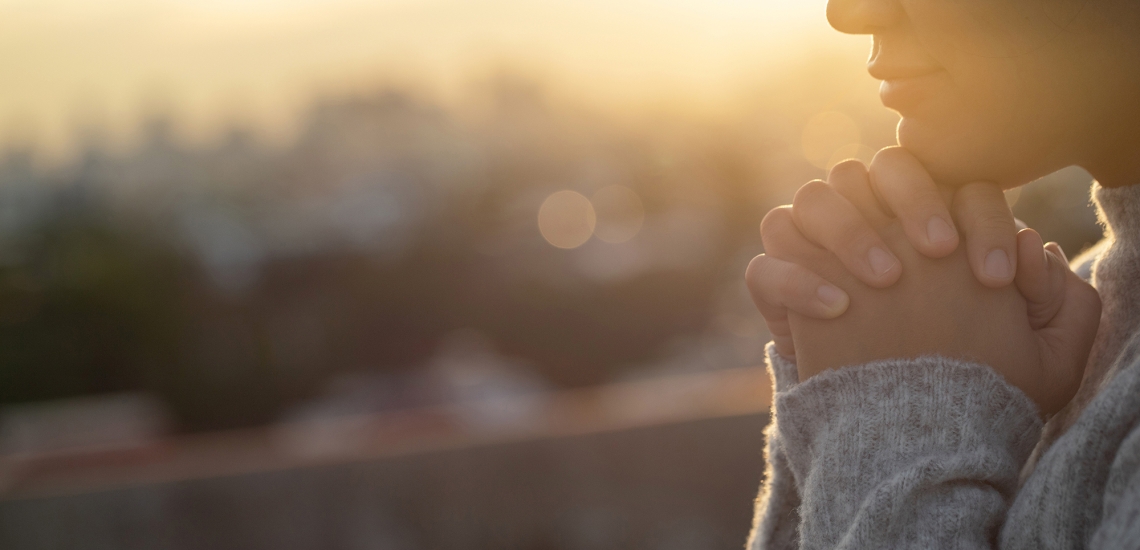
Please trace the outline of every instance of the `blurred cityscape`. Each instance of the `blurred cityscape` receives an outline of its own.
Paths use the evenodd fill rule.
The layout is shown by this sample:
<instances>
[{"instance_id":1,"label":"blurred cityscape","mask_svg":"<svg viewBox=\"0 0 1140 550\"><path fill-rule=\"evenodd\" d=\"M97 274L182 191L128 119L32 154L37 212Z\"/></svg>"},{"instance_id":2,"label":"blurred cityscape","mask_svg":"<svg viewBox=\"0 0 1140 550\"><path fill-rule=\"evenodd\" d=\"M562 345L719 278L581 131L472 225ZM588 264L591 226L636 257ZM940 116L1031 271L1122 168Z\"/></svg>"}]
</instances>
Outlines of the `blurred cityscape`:
<instances>
[{"instance_id":1,"label":"blurred cityscape","mask_svg":"<svg viewBox=\"0 0 1140 550\"><path fill-rule=\"evenodd\" d=\"M894 117L882 109L860 67L823 56L765 81L733 115L714 121L680 114L627 120L551 98L542 79L505 71L473 88L466 102L446 105L412 88L392 86L315 100L291 143L270 145L238 126L217 144L189 145L179 139L176 116L156 115L145 123L141 144L125 153L110 150L99 127L83 129L81 152L67 162L44 165L30 147L10 146L0 161L0 538L3 548L733 548L743 544L760 472L768 387L762 365L767 333L742 284L744 266L760 249L759 222L765 212L842 158L864 158L893 141ZM1086 201L1088 175L1070 168L1010 196L1020 217L1074 254L1100 237Z\"/></svg>"},{"instance_id":2,"label":"blurred cityscape","mask_svg":"<svg viewBox=\"0 0 1140 550\"><path fill-rule=\"evenodd\" d=\"M139 147L119 156L103 149L98 128L85 129L83 150L69 163L39 169L32 150L8 149L0 165L0 401L7 404L139 390L157 397L169 414L170 430L185 432L254 426L294 415L379 411L437 404L475 392L515 392L588 386L656 373L758 365L767 335L744 290L740 273L759 248L758 223L767 209L788 200L793 189L843 156L865 156L891 139L893 118L842 89L820 89L827 67L771 86L780 92L727 124L669 116L631 124L547 99L541 81L506 72L478 86L464 106L447 108L414 91L392 88L316 101L294 143L271 148L236 128L221 142L199 148L181 144L170 117L147 120Z\"/></svg>"}]
</instances>

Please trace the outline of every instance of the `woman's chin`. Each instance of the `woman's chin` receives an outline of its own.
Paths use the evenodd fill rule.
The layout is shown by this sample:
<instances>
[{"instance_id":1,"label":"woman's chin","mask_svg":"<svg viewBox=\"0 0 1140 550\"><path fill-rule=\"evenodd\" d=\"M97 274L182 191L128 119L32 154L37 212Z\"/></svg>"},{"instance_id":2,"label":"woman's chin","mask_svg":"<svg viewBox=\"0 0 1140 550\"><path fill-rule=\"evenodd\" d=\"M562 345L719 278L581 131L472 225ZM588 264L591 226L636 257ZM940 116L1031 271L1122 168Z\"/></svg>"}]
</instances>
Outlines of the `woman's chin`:
<instances>
[{"instance_id":1,"label":"woman's chin","mask_svg":"<svg viewBox=\"0 0 1140 550\"><path fill-rule=\"evenodd\" d=\"M912 153L923 165L938 184L957 186L976 181L981 172L978 160L962 148L961 140L953 139L952 134L944 129L930 127L931 125L905 117L900 120L897 130L898 144Z\"/></svg>"},{"instance_id":2,"label":"woman's chin","mask_svg":"<svg viewBox=\"0 0 1140 550\"><path fill-rule=\"evenodd\" d=\"M933 127L905 117L898 123L897 138L900 145L910 151L924 166L935 181L941 185L959 186L974 182L983 181L993 182L1006 189L1020 186L1036 177L1015 166L1016 156L1007 148L999 147L985 139L968 132L955 132Z\"/></svg>"}]
</instances>

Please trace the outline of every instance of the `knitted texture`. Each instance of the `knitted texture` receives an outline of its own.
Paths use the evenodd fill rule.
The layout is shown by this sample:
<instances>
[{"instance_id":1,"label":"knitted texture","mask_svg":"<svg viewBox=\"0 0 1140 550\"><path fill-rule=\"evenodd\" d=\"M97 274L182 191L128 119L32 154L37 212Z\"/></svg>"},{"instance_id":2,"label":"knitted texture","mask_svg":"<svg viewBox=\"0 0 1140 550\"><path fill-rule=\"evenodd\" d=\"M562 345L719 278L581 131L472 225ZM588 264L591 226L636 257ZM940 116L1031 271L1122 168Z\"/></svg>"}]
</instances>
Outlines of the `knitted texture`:
<instances>
[{"instance_id":1,"label":"knitted texture","mask_svg":"<svg viewBox=\"0 0 1140 550\"><path fill-rule=\"evenodd\" d=\"M769 362L774 378L773 424L768 428L767 476L759 498L749 548L1096 548L1140 548L1140 312L1140 191L1140 187L1095 191L1111 239L1094 266L1094 279L1106 306L1082 390L1067 412L1050 422L1048 440L1037 441L1042 428L1034 406L1026 396L985 365L937 357L883 361L825 372L799 384L794 366L769 347ZM1037 461L1018 489L1019 472L1036 444Z\"/></svg>"},{"instance_id":2,"label":"knitted texture","mask_svg":"<svg viewBox=\"0 0 1140 550\"><path fill-rule=\"evenodd\" d=\"M771 421L765 431L767 437L765 478L766 482L756 502L756 512L748 548L794 548L798 539L800 496L789 469L789 464L778 433L779 423L774 410L770 415ZM781 395L799 382L796 364L780 359L771 343L768 350L770 357L778 358L770 362L770 372L773 381L774 395Z\"/></svg>"},{"instance_id":3,"label":"knitted texture","mask_svg":"<svg viewBox=\"0 0 1140 550\"><path fill-rule=\"evenodd\" d=\"M1140 275L1140 185L1117 188L1104 188L1094 184L1092 194L1100 221L1105 228L1106 238L1088 252L1096 254L1094 262L1085 261L1086 254L1073 262L1092 266L1090 281L1100 293L1103 305L1101 322L1080 389L1070 404L1048 422L1038 453L1042 452L1073 425L1082 411L1114 373L1113 367L1124 345L1140 326L1140 286L1137 279Z\"/></svg>"}]
</instances>

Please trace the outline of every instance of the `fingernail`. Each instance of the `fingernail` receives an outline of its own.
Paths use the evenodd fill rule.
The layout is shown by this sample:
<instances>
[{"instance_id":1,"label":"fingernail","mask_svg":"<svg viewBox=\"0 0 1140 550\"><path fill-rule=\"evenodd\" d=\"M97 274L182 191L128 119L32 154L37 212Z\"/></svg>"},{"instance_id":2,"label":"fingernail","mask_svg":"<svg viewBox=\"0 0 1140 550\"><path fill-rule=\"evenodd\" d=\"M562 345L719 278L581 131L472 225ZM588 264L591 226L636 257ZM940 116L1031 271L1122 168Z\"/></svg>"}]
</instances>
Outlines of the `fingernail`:
<instances>
[{"instance_id":1,"label":"fingernail","mask_svg":"<svg viewBox=\"0 0 1140 550\"><path fill-rule=\"evenodd\" d=\"M987 275L996 279L1006 279L1010 277L1012 270L1008 256L1004 250L997 249L992 251L985 257L984 270Z\"/></svg>"},{"instance_id":2,"label":"fingernail","mask_svg":"<svg viewBox=\"0 0 1140 550\"><path fill-rule=\"evenodd\" d=\"M1050 242L1045 245L1045 248L1051 250L1061 258L1066 264L1069 263L1067 256L1063 250L1058 243L1054 242Z\"/></svg>"},{"instance_id":3,"label":"fingernail","mask_svg":"<svg viewBox=\"0 0 1140 550\"><path fill-rule=\"evenodd\" d=\"M927 229L929 243L934 244L949 241L955 238L956 234L950 225L941 217L935 216L929 220Z\"/></svg>"},{"instance_id":4,"label":"fingernail","mask_svg":"<svg viewBox=\"0 0 1140 550\"><path fill-rule=\"evenodd\" d=\"M869 251L868 256L869 264L876 275L882 275L890 271L898 261L891 254L878 247L874 247Z\"/></svg>"},{"instance_id":5,"label":"fingernail","mask_svg":"<svg viewBox=\"0 0 1140 550\"><path fill-rule=\"evenodd\" d=\"M834 312L844 310L847 304L848 298L845 292L838 288L828 284L824 284L817 288L817 295L820 300L830 311Z\"/></svg>"}]
</instances>

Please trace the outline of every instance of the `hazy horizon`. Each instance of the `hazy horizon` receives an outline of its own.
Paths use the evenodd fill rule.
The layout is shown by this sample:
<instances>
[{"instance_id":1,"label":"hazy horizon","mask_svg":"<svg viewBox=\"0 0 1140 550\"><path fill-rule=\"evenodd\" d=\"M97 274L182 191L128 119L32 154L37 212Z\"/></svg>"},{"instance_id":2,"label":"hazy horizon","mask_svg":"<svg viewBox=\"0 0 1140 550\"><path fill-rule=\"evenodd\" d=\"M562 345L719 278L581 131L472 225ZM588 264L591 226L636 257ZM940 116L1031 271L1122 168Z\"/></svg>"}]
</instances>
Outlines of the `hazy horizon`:
<instances>
[{"instance_id":1,"label":"hazy horizon","mask_svg":"<svg viewBox=\"0 0 1140 550\"><path fill-rule=\"evenodd\" d=\"M682 0L614 2L554 0L391 0L370 3L357 0L109 0L94 6L77 0L0 0L0 61L5 83L0 89L0 143L25 145L51 157L67 154L77 128L98 127L109 133L106 139L113 146L131 142L139 121L149 113L162 112L174 117L181 139L206 142L234 123L251 128L261 140L278 141L290 138L300 110L317 97L393 84L414 87L447 102L460 101L472 82L504 66L547 82L555 96L621 112L685 110L701 113L723 112L772 70L820 52L858 57L866 48L865 38L843 36L826 27L823 1L769 0Z\"/></svg>"}]
</instances>

